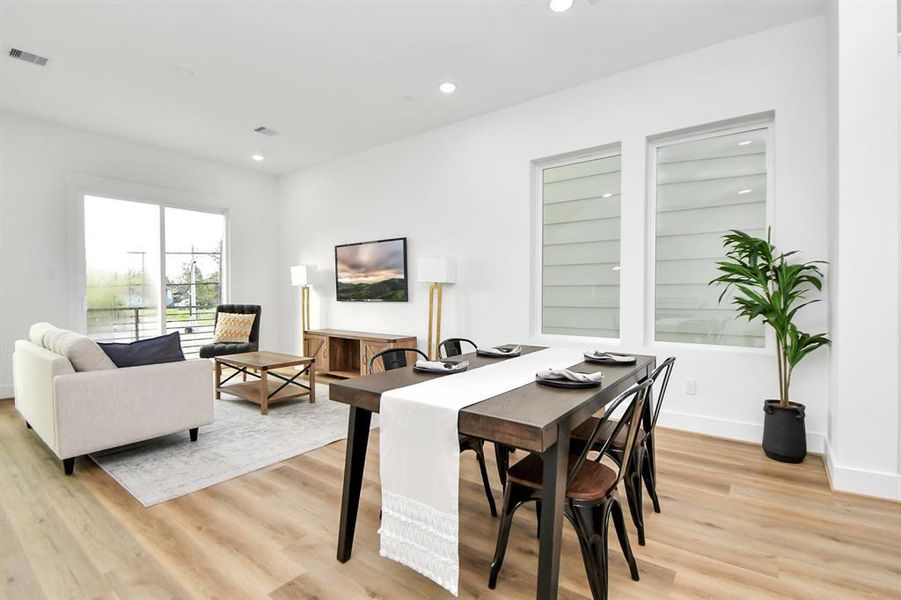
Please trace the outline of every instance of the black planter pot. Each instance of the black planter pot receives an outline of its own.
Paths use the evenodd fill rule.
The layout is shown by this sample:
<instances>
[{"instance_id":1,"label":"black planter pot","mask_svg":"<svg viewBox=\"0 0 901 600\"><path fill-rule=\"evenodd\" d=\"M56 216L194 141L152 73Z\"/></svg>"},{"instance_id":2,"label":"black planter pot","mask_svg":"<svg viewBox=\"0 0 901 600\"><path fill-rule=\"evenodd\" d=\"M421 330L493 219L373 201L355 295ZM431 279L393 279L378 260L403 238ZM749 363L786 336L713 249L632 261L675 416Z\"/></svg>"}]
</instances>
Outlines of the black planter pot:
<instances>
[{"instance_id":1,"label":"black planter pot","mask_svg":"<svg viewBox=\"0 0 901 600\"><path fill-rule=\"evenodd\" d=\"M803 461L807 453L806 444L805 412L805 405L791 402L788 408L781 407L778 400L766 400L764 404L765 419L762 445L766 456L777 461L791 463L799 463Z\"/></svg>"}]
</instances>

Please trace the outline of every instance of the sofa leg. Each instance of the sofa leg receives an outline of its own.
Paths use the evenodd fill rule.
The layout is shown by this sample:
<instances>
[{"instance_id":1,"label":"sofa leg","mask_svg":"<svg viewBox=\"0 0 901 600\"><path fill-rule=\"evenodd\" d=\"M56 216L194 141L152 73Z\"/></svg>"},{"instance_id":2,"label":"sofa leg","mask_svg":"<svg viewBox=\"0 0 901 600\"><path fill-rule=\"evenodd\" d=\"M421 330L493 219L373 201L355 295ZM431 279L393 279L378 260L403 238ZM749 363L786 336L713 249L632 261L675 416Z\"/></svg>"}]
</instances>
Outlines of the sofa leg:
<instances>
[{"instance_id":1,"label":"sofa leg","mask_svg":"<svg viewBox=\"0 0 901 600\"><path fill-rule=\"evenodd\" d=\"M63 468L65 475L70 476L74 473L75 463L75 457L63 459Z\"/></svg>"},{"instance_id":2,"label":"sofa leg","mask_svg":"<svg viewBox=\"0 0 901 600\"><path fill-rule=\"evenodd\" d=\"M27 429L32 429L32 427L28 421L26 419L25 424Z\"/></svg>"},{"instance_id":3,"label":"sofa leg","mask_svg":"<svg viewBox=\"0 0 901 600\"><path fill-rule=\"evenodd\" d=\"M191 428L190 430L189 428L190 440L192 442L196 442L198 438L199 428Z\"/></svg>"}]
</instances>

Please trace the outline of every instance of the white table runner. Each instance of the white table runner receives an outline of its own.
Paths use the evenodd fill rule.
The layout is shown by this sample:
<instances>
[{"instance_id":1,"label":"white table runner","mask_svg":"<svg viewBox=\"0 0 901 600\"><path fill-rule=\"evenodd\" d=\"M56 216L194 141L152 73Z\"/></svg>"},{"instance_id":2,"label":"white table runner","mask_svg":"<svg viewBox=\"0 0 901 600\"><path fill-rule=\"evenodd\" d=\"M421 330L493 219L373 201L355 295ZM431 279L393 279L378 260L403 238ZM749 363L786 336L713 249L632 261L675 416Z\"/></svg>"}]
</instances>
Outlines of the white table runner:
<instances>
[{"instance_id":1,"label":"white table runner","mask_svg":"<svg viewBox=\"0 0 901 600\"><path fill-rule=\"evenodd\" d=\"M384 392L380 399L380 473L382 489L382 522L380 530L380 553L417 571L457 595L459 575L458 533L459 527L459 465L458 414L460 409L532 382L539 370L572 366L583 361L582 350L549 348L462 373L438 377L425 382Z\"/></svg>"}]
</instances>

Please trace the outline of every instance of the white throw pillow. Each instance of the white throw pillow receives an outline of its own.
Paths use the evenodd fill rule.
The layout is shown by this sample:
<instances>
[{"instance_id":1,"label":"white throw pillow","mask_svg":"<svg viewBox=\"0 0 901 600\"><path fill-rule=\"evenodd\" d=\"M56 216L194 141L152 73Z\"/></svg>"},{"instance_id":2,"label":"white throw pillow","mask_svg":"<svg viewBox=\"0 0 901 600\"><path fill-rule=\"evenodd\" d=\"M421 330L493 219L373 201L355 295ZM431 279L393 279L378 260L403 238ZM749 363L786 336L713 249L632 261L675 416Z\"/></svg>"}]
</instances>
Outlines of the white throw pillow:
<instances>
[{"instance_id":1,"label":"white throw pillow","mask_svg":"<svg viewBox=\"0 0 901 600\"><path fill-rule=\"evenodd\" d=\"M59 329L49 323L44 322L40 322L32 325L29 330L29 338L31 342L39 346L44 347L43 339L46 333L52 330L56 330Z\"/></svg>"},{"instance_id":2,"label":"white throw pillow","mask_svg":"<svg viewBox=\"0 0 901 600\"><path fill-rule=\"evenodd\" d=\"M48 326L41 337L41 345L48 350L66 357L70 362L75 370L80 372L113 369L117 368L114 362L107 356L96 342L88 337L71 331ZM36 328L38 324L31 329Z\"/></svg>"}]
</instances>

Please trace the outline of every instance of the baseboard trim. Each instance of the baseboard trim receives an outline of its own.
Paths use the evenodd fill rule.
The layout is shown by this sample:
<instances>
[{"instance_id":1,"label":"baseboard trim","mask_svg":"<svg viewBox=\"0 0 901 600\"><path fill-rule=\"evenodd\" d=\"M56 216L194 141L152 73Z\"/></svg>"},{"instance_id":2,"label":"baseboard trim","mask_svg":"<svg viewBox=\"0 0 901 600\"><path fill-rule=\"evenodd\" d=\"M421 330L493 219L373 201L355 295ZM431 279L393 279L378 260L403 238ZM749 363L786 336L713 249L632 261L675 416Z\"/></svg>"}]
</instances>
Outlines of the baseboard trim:
<instances>
[{"instance_id":1,"label":"baseboard trim","mask_svg":"<svg viewBox=\"0 0 901 600\"><path fill-rule=\"evenodd\" d=\"M660 425L665 427L693 432L711 436L759 444L762 440L763 430L762 424L718 418L701 415L663 410L660 415ZM807 444L808 452L816 454L823 454L825 438L823 433L807 431Z\"/></svg>"},{"instance_id":2,"label":"baseboard trim","mask_svg":"<svg viewBox=\"0 0 901 600\"><path fill-rule=\"evenodd\" d=\"M827 473L830 485L834 492L842 492L901 502L901 474L861 469L840 465L835 462L833 450L827 438L825 442L825 449L824 454Z\"/></svg>"}]
</instances>

